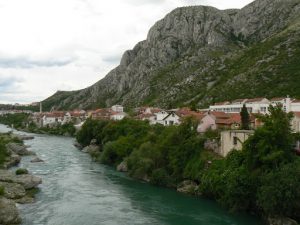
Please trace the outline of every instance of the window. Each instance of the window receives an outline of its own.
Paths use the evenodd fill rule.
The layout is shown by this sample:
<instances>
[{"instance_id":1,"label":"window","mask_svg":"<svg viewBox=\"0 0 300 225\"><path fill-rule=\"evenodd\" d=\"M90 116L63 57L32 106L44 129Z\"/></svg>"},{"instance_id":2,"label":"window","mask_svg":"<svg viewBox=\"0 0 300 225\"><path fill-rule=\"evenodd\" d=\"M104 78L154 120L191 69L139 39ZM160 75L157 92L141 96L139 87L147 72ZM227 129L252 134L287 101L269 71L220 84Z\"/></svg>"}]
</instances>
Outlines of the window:
<instances>
[{"instance_id":1,"label":"window","mask_svg":"<svg viewBox=\"0 0 300 225\"><path fill-rule=\"evenodd\" d=\"M266 109L268 108L264 107L260 107L260 111L262 112L266 112Z\"/></svg>"},{"instance_id":2,"label":"window","mask_svg":"<svg viewBox=\"0 0 300 225\"><path fill-rule=\"evenodd\" d=\"M233 145L237 145L238 139L237 137L233 137Z\"/></svg>"},{"instance_id":3,"label":"window","mask_svg":"<svg viewBox=\"0 0 300 225\"><path fill-rule=\"evenodd\" d=\"M169 121L169 125L174 125L174 121Z\"/></svg>"}]
</instances>

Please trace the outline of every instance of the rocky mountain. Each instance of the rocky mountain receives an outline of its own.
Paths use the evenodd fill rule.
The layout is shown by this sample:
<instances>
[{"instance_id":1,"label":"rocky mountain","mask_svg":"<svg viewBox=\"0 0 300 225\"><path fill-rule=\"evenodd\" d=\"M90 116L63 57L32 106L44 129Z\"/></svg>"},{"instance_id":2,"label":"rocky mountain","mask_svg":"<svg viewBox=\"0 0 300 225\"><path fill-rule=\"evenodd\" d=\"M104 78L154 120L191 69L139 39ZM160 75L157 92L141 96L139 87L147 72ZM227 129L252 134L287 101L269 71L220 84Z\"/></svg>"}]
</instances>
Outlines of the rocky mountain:
<instances>
[{"instance_id":1,"label":"rocky mountain","mask_svg":"<svg viewBox=\"0 0 300 225\"><path fill-rule=\"evenodd\" d=\"M241 9L219 10L213 7L201 6L196 6L177 8L155 24L150 30L146 40L140 42L131 50L125 52L122 57L120 65L107 74L104 78L93 85L83 90L68 92L59 91L43 102L45 108L57 107L57 109L76 108L93 108L110 106L116 103L131 107L146 104L167 107L196 104L202 106L218 101L227 100L243 97L247 98L261 96L274 97L288 94L294 97L300 97L300 0L257 0Z\"/></svg>"}]
</instances>

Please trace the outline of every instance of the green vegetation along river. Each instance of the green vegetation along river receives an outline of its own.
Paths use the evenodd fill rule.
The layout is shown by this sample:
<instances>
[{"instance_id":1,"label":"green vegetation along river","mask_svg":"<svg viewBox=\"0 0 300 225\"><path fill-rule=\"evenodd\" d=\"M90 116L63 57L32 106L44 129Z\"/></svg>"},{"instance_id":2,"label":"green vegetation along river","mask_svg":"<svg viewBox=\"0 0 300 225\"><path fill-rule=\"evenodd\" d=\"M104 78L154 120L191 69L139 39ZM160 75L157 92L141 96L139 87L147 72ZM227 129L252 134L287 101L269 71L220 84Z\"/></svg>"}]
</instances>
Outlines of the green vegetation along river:
<instances>
[{"instance_id":1,"label":"green vegetation along river","mask_svg":"<svg viewBox=\"0 0 300 225\"><path fill-rule=\"evenodd\" d=\"M212 201L183 195L171 190L153 186L133 180L109 167L91 161L90 156L79 151L72 144L75 139L71 138L33 134L35 138L24 143L30 145L29 149L36 152L39 157L43 159L46 163L30 163L31 157L23 157L20 167L28 168L30 172L42 178L43 182L40 192L36 196L36 204L18 205L23 221L23 225L138 225L209 225L251 225L262 224L257 218L247 215L231 214ZM5 126L0 125L0 133L8 130Z\"/></svg>"}]
</instances>

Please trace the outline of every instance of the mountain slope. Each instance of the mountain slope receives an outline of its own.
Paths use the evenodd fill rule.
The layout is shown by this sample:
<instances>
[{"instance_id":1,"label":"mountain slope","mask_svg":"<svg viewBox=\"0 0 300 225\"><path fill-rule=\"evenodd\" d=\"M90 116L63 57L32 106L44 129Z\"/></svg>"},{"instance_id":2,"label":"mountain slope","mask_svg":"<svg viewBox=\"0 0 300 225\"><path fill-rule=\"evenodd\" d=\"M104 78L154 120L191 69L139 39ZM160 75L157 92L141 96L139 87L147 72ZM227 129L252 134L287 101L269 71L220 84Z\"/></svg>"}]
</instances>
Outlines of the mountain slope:
<instances>
[{"instance_id":1,"label":"mountain slope","mask_svg":"<svg viewBox=\"0 0 300 225\"><path fill-rule=\"evenodd\" d=\"M295 97L300 97L300 88L297 87L297 83L300 79L300 37L299 32L300 0L258 0L239 10L219 10L212 7L198 6L179 8L171 12L163 19L159 21L150 29L147 39L139 43L131 50L124 53L120 65L111 71L107 76L90 87L82 90L70 92L59 92L44 101L44 107L49 108L54 106L61 109L74 108L88 108L103 107L118 103L130 107L145 104L156 105L166 107L173 107L181 105L197 104L203 106L216 101L244 97L266 96L270 97L289 94Z\"/></svg>"}]
</instances>

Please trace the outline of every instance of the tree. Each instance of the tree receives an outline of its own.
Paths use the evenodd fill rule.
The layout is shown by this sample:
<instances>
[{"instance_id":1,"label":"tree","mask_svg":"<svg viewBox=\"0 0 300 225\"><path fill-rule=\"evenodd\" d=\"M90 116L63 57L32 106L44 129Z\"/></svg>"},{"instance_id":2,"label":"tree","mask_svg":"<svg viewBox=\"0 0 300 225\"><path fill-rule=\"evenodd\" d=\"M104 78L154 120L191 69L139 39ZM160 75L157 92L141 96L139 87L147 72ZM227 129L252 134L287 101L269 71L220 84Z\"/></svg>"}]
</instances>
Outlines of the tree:
<instances>
[{"instance_id":1,"label":"tree","mask_svg":"<svg viewBox=\"0 0 300 225\"><path fill-rule=\"evenodd\" d=\"M291 162L294 158L293 146L294 142L294 137L291 130L290 123L292 117L292 113L285 113L280 105L275 106L270 106L269 109L270 114L262 116L261 119L264 125L256 130L253 136L250 137L245 143L243 149L247 155L246 159L249 166L253 169L258 168L269 169L273 169L277 168L282 164Z\"/></svg>"},{"instance_id":2,"label":"tree","mask_svg":"<svg viewBox=\"0 0 300 225\"><path fill-rule=\"evenodd\" d=\"M247 109L245 104L244 104L240 113L241 117L241 129L245 130L249 130L250 128L250 117Z\"/></svg>"}]
</instances>

